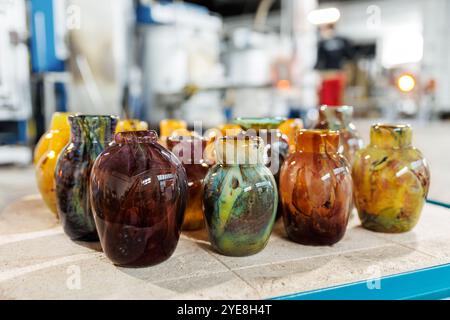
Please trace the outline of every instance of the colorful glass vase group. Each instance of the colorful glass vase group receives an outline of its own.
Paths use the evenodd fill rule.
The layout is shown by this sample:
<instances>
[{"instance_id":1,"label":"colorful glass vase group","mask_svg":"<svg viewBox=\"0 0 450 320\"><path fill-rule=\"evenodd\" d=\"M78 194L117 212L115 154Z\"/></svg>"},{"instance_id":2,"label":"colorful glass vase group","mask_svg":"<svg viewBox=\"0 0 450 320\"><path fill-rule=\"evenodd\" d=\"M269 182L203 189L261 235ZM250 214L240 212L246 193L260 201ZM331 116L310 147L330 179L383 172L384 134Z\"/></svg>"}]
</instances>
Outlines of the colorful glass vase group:
<instances>
[{"instance_id":1,"label":"colorful glass vase group","mask_svg":"<svg viewBox=\"0 0 450 320\"><path fill-rule=\"evenodd\" d=\"M161 121L160 135L148 129L147 123L133 119L121 120L108 114L98 116L55 113L49 131L41 138L35 150L36 175L39 189L46 204L60 219L66 234L74 241L99 241L107 257L116 265L132 267L152 266L168 259L176 248L181 231L206 229L212 248L222 254L232 256L248 256L263 250L268 242L277 216L282 216L288 238L303 245L333 245L344 237L352 209L356 206L363 228L379 232L395 233L409 231L417 224L429 187L430 174L426 161L418 150L412 146L412 128L408 125L377 124L372 126L370 144L365 148L352 120L352 107L324 107L319 108L319 120L315 129L305 130L300 119L266 118L237 118L235 123L222 125L211 134L203 136L188 130L186 122L173 119Z\"/></svg>"}]
</instances>

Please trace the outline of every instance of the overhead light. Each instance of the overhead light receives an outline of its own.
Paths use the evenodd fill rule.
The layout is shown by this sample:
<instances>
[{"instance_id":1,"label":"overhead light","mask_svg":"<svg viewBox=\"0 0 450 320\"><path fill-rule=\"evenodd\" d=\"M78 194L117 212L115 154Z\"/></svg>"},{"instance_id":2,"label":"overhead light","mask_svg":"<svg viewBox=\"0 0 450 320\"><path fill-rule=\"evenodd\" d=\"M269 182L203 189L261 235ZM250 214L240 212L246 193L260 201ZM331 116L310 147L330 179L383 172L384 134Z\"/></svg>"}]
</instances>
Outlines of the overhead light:
<instances>
[{"instance_id":1,"label":"overhead light","mask_svg":"<svg viewBox=\"0 0 450 320\"><path fill-rule=\"evenodd\" d=\"M314 10L309 13L307 18L309 22L315 25L328 24L337 22L340 18L341 15L339 10L336 8L326 8L324 9L320 9Z\"/></svg>"},{"instance_id":2,"label":"overhead light","mask_svg":"<svg viewBox=\"0 0 450 320\"><path fill-rule=\"evenodd\" d=\"M416 79L410 74L402 74L397 80L397 86L399 90L405 93L409 93L409 92L413 91L416 86Z\"/></svg>"}]
</instances>

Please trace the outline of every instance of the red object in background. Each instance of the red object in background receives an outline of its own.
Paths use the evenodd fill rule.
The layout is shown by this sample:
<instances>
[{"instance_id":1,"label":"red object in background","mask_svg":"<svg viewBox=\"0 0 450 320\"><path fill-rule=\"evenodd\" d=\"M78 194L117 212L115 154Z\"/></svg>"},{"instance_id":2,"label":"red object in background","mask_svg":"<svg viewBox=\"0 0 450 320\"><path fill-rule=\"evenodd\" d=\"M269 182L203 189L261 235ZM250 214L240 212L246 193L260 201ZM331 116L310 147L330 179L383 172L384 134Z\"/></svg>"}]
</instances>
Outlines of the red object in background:
<instances>
[{"instance_id":1,"label":"red object in background","mask_svg":"<svg viewBox=\"0 0 450 320\"><path fill-rule=\"evenodd\" d=\"M339 106L343 105L345 84L345 76L342 74L333 74L323 78L321 88L319 92L319 97L320 105Z\"/></svg>"}]
</instances>

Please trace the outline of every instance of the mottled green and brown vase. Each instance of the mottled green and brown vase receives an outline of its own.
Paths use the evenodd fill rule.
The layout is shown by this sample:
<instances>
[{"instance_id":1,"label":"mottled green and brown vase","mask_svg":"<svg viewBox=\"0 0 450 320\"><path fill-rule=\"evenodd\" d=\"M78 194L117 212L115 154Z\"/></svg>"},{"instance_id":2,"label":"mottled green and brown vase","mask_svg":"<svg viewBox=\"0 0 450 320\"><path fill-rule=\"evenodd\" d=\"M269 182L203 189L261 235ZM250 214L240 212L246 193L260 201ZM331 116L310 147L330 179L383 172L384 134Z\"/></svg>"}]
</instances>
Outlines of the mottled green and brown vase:
<instances>
[{"instance_id":1,"label":"mottled green and brown vase","mask_svg":"<svg viewBox=\"0 0 450 320\"><path fill-rule=\"evenodd\" d=\"M89 196L89 185L91 169L94 161L97 157L113 139L115 129L117 122L117 117L106 115L95 116L89 115L71 115L69 119L71 130L71 135L70 142L61 153L58 159L55 171L57 210L65 232L72 240L89 241L98 241L98 236L91 208Z\"/></svg>"},{"instance_id":2,"label":"mottled green and brown vase","mask_svg":"<svg viewBox=\"0 0 450 320\"><path fill-rule=\"evenodd\" d=\"M355 202L363 227L377 232L396 233L409 231L417 224L429 189L430 175L427 163L420 151L412 146L412 128L408 125L377 124L371 127L371 138L370 145L357 153L353 167L354 194Z\"/></svg>"},{"instance_id":3,"label":"mottled green and brown vase","mask_svg":"<svg viewBox=\"0 0 450 320\"><path fill-rule=\"evenodd\" d=\"M217 159L218 163L210 169L205 179L203 203L205 219L211 245L221 254L232 256L245 256L254 254L262 250L266 245L270 236L275 220L278 202L277 187L273 176L269 169L264 165L264 141L258 137L222 137L217 140L216 145Z\"/></svg>"}]
</instances>

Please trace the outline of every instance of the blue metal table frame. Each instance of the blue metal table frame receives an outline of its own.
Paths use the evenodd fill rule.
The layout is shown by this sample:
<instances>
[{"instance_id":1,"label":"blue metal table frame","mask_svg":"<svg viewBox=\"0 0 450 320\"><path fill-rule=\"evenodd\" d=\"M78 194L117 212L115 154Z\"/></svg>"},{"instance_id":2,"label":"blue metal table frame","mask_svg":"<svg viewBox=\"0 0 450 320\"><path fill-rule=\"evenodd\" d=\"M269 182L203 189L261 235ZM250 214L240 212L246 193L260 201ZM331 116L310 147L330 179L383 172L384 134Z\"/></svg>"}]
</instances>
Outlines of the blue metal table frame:
<instances>
[{"instance_id":1,"label":"blue metal table frame","mask_svg":"<svg viewBox=\"0 0 450 320\"><path fill-rule=\"evenodd\" d=\"M372 279L338 286L303 292L293 294L274 298L276 300L408 300L421 299L425 300L450 298L450 263L442 265L384 277L378 279L380 286L376 286ZM450 209L450 204L428 199L427 202L432 204Z\"/></svg>"}]
</instances>

